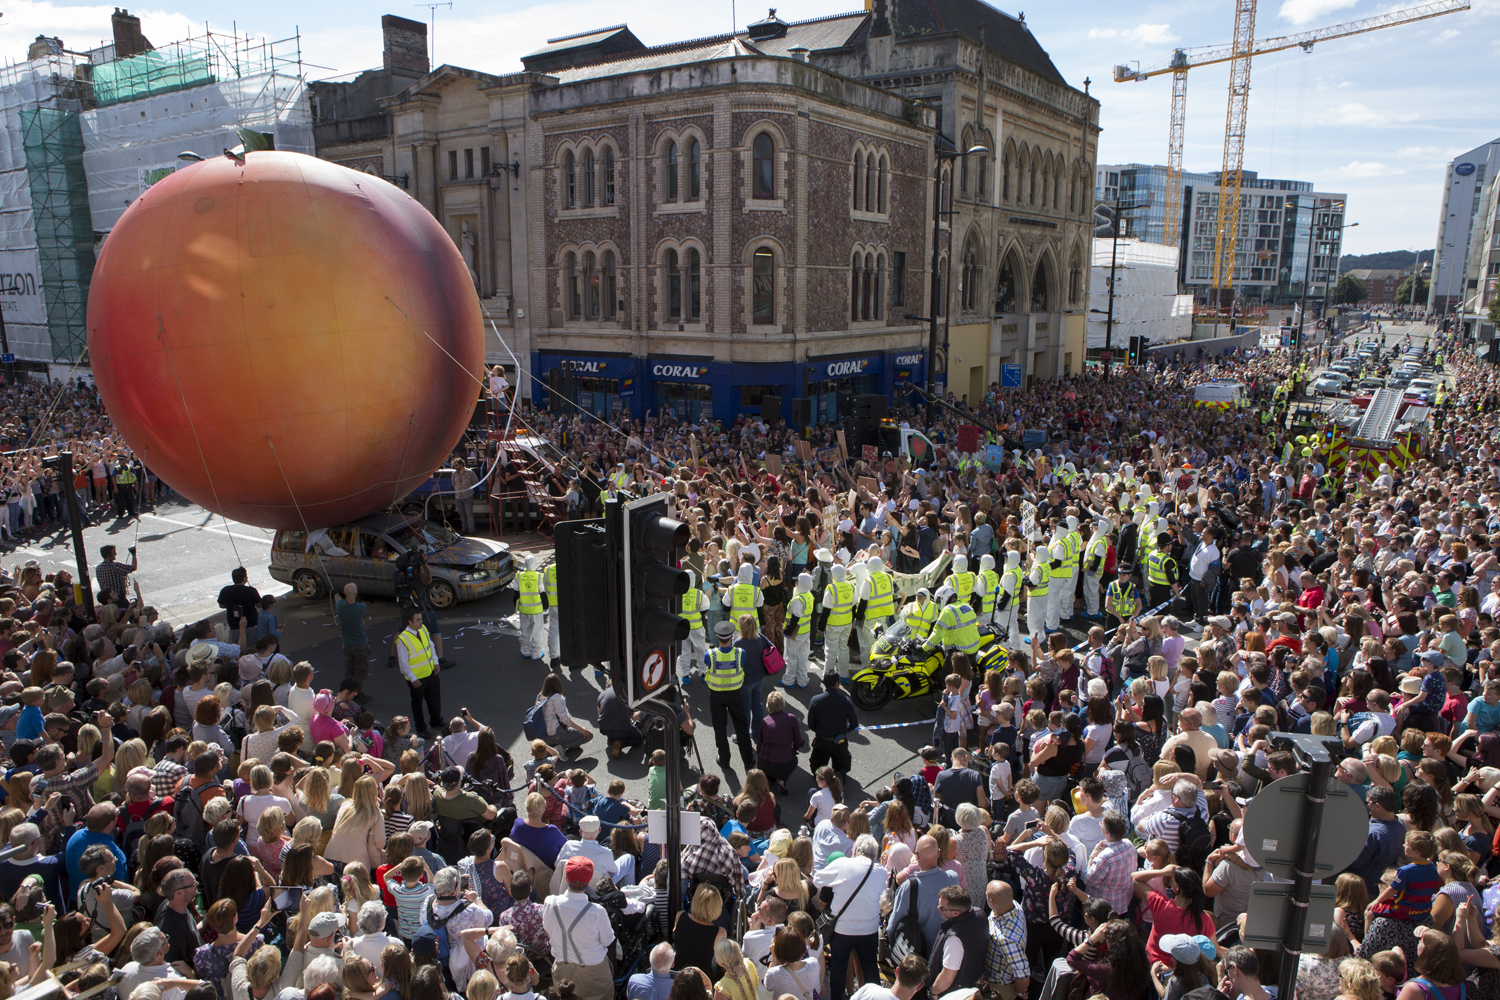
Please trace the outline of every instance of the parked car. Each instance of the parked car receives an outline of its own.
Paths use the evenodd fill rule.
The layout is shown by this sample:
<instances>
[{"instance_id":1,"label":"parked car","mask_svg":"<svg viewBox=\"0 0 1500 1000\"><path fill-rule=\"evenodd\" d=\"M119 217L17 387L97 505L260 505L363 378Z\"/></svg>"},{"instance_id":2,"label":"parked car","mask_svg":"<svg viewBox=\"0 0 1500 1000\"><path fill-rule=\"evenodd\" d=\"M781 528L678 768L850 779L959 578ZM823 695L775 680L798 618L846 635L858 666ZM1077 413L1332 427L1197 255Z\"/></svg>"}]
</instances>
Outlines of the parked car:
<instances>
[{"instance_id":1,"label":"parked car","mask_svg":"<svg viewBox=\"0 0 1500 1000\"><path fill-rule=\"evenodd\" d=\"M1368 377L1360 380L1357 384L1357 388L1362 391L1374 391L1385 387L1385 383L1379 378Z\"/></svg>"},{"instance_id":2,"label":"parked car","mask_svg":"<svg viewBox=\"0 0 1500 1000\"><path fill-rule=\"evenodd\" d=\"M447 609L462 601L478 599L506 587L516 573L507 543L459 535L441 524L408 514L386 513L369 515L352 524L324 529L278 531L273 540L269 571L273 579L291 584L299 595L313 601L353 581L363 595L396 596L396 560L414 546L425 545L431 577L426 593L434 609Z\"/></svg>"},{"instance_id":3,"label":"parked car","mask_svg":"<svg viewBox=\"0 0 1500 1000\"><path fill-rule=\"evenodd\" d=\"M1329 372L1322 375L1314 382L1312 388L1314 393L1321 395L1338 395L1346 392L1347 380L1336 373Z\"/></svg>"}]
</instances>

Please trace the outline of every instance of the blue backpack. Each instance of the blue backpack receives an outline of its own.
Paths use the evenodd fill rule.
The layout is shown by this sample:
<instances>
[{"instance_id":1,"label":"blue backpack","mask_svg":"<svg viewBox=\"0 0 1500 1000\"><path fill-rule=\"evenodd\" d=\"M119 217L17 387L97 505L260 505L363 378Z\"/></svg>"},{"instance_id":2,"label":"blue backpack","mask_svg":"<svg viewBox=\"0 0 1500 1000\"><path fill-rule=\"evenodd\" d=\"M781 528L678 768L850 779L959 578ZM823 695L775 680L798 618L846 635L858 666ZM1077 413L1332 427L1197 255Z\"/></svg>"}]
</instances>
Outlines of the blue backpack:
<instances>
[{"instance_id":1,"label":"blue backpack","mask_svg":"<svg viewBox=\"0 0 1500 1000\"><path fill-rule=\"evenodd\" d=\"M547 735L545 718L543 710L546 702L544 701L536 704L526 712L523 721L523 733L528 740L545 739Z\"/></svg>"},{"instance_id":2,"label":"blue backpack","mask_svg":"<svg viewBox=\"0 0 1500 1000\"><path fill-rule=\"evenodd\" d=\"M417 951L416 942L424 938L433 940L435 952L442 966L446 968L451 950L449 936L446 927L451 920L468 907L469 901L465 899L460 901L453 911L444 918L438 918L433 915L432 900L428 901L424 920L413 938L413 951Z\"/></svg>"}]
</instances>

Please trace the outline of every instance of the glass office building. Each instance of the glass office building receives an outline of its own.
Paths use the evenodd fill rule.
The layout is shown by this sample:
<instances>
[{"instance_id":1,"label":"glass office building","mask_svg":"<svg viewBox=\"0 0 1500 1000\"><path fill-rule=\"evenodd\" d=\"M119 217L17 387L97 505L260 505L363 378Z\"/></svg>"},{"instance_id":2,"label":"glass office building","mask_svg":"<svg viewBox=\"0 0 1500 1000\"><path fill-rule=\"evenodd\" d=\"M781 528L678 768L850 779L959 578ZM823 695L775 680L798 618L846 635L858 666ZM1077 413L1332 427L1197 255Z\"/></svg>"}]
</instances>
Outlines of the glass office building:
<instances>
[{"instance_id":1,"label":"glass office building","mask_svg":"<svg viewBox=\"0 0 1500 1000\"><path fill-rule=\"evenodd\" d=\"M1311 182L1263 178L1253 171L1243 171L1233 277L1241 302L1287 304L1302 296L1304 282L1310 280L1308 295L1322 298L1337 280L1346 195L1314 191ZM1178 244L1183 251L1178 268L1182 285L1202 297L1212 283L1220 204L1219 172L1205 174L1183 172L1183 212ZM1120 233L1155 243L1165 243L1167 167L1160 165L1099 165L1096 176L1096 197L1102 202L1120 201L1145 206L1127 214Z\"/></svg>"}]
</instances>

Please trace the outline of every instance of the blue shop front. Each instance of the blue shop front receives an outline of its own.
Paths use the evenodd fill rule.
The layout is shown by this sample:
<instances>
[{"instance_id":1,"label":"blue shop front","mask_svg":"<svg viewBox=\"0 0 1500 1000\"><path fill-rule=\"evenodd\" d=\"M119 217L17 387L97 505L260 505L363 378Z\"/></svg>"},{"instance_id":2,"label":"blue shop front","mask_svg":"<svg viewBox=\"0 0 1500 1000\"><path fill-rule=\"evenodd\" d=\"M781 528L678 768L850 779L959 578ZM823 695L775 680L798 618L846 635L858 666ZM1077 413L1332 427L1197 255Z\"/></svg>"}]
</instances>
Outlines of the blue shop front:
<instances>
[{"instance_id":1,"label":"blue shop front","mask_svg":"<svg viewBox=\"0 0 1500 1000\"><path fill-rule=\"evenodd\" d=\"M767 396L781 400L780 418L794 418L793 398L808 397L812 422L833 422L852 413L854 395L882 394L895 406L906 405L905 385L925 383L925 351L909 350L812 359L796 363L723 363L708 358L676 356L627 357L618 355L533 354L533 402L539 406L566 406L573 411L583 410L607 420L672 412L680 419L695 422L713 418L729 425L739 416L764 415L763 404Z\"/></svg>"}]
</instances>

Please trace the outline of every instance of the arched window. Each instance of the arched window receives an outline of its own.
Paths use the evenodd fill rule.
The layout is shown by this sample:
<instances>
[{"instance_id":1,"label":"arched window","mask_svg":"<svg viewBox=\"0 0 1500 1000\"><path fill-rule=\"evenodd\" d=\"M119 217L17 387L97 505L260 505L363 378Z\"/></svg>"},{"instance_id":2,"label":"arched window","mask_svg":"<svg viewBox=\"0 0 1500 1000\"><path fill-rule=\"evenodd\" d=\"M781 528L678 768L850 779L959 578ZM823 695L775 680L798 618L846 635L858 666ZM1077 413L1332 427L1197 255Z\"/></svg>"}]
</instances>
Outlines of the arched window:
<instances>
[{"instance_id":1,"label":"arched window","mask_svg":"<svg viewBox=\"0 0 1500 1000\"><path fill-rule=\"evenodd\" d=\"M873 303L874 291L874 254L866 254L864 259L861 289L861 318L867 321L874 318L874 307Z\"/></svg>"},{"instance_id":2,"label":"arched window","mask_svg":"<svg viewBox=\"0 0 1500 1000\"><path fill-rule=\"evenodd\" d=\"M701 279L700 256L697 249L688 249L687 256L688 274L686 312L689 319L695 321L701 319Z\"/></svg>"},{"instance_id":3,"label":"arched window","mask_svg":"<svg viewBox=\"0 0 1500 1000\"><path fill-rule=\"evenodd\" d=\"M616 185L614 156L612 148L605 147L602 158L603 192L603 204L607 206L615 204L615 189Z\"/></svg>"},{"instance_id":4,"label":"arched window","mask_svg":"<svg viewBox=\"0 0 1500 1000\"><path fill-rule=\"evenodd\" d=\"M564 259L564 282L565 308L567 316L572 319L581 317L582 307L576 254L569 252Z\"/></svg>"},{"instance_id":5,"label":"arched window","mask_svg":"<svg viewBox=\"0 0 1500 1000\"><path fill-rule=\"evenodd\" d=\"M971 242L965 247L961 275L961 311L973 312L977 307L981 270L978 251L975 243Z\"/></svg>"},{"instance_id":6,"label":"arched window","mask_svg":"<svg viewBox=\"0 0 1500 1000\"><path fill-rule=\"evenodd\" d=\"M855 211L864 210L865 204L864 161L865 157L863 152L856 152L853 160L852 183L853 193L852 202Z\"/></svg>"},{"instance_id":7,"label":"arched window","mask_svg":"<svg viewBox=\"0 0 1500 1000\"><path fill-rule=\"evenodd\" d=\"M860 318L860 294L863 266L862 255L855 251L852 258L851 269L850 319L857 322Z\"/></svg>"},{"instance_id":8,"label":"arched window","mask_svg":"<svg viewBox=\"0 0 1500 1000\"><path fill-rule=\"evenodd\" d=\"M940 211L946 209L951 203L951 169L950 165L945 165L940 171L940 178L938 192L938 207Z\"/></svg>"},{"instance_id":9,"label":"arched window","mask_svg":"<svg viewBox=\"0 0 1500 1000\"><path fill-rule=\"evenodd\" d=\"M988 203L987 153L978 154L977 164L975 194L977 199L984 203Z\"/></svg>"},{"instance_id":10,"label":"arched window","mask_svg":"<svg viewBox=\"0 0 1500 1000\"><path fill-rule=\"evenodd\" d=\"M565 197L564 201L565 207L571 209L576 207L577 187L577 175L575 157L571 150L565 154L564 169Z\"/></svg>"},{"instance_id":11,"label":"arched window","mask_svg":"<svg viewBox=\"0 0 1500 1000\"><path fill-rule=\"evenodd\" d=\"M1047 270L1045 260L1039 261L1032 281L1031 311L1035 313L1044 313L1049 311L1049 291Z\"/></svg>"},{"instance_id":12,"label":"arched window","mask_svg":"<svg viewBox=\"0 0 1500 1000\"><path fill-rule=\"evenodd\" d=\"M1043 162L1042 173L1041 207L1045 209L1049 205L1053 174L1052 169L1052 159L1049 151Z\"/></svg>"},{"instance_id":13,"label":"arched window","mask_svg":"<svg viewBox=\"0 0 1500 1000\"><path fill-rule=\"evenodd\" d=\"M876 211L883 213L888 212L889 162L888 158L882 153L879 163L879 185Z\"/></svg>"},{"instance_id":14,"label":"arched window","mask_svg":"<svg viewBox=\"0 0 1500 1000\"><path fill-rule=\"evenodd\" d=\"M1007 255L1002 264L997 280L995 296L995 314L1003 314L1016 312L1016 285L1014 264L1011 256Z\"/></svg>"},{"instance_id":15,"label":"arched window","mask_svg":"<svg viewBox=\"0 0 1500 1000\"><path fill-rule=\"evenodd\" d=\"M878 161L876 154L872 151L866 159L865 196L865 209L869 212L879 212L879 207L878 199L880 180Z\"/></svg>"},{"instance_id":16,"label":"arched window","mask_svg":"<svg viewBox=\"0 0 1500 1000\"><path fill-rule=\"evenodd\" d=\"M675 249L668 249L666 257L666 318L670 320L680 320L682 316L682 277L678 254Z\"/></svg>"},{"instance_id":17,"label":"arched window","mask_svg":"<svg viewBox=\"0 0 1500 1000\"><path fill-rule=\"evenodd\" d=\"M695 201L699 199L701 189L700 144L696 138L690 138L687 149L687 200Z\"/></svg>"},{"instance_id":18,"label":"arched window","mask_svg":"<svg viewBox=\"0 0 1500 1000\"><path fill-rule=\"evenodd\" d=\"M872 319L878 320L882 318L883 301L882 296L882 290L884 286L883 278L886 270L886 259L882 253L876 259L873 281L872 306Z\"/></svg>"},{"instance_id":19,"label":"arched window","mask_svg":"<svg viewBox=\"0 0 1500 1000\"><path fill-rule=\"evenodd\" d=\"M1077 175L1076 172L1070 176L1069 183L1069 190L1068 213L1071 214L1077 212L1076 205Z\"/></svg>"},{"instance_id":20,"label":"arched window","mask_svg":"<svg viewBox=\"0 0 1500 1000\"><path fill-rule=\"evenodd\" d=\"M675 141L669 141L666 148L665 164L666 180L665 186L666 190L665 200L674 202L678 198L678 149Z\"/></svg>"},{"instance_id":21,"label":"arched window","mask_svg":"<svg viewBox=\"0 0 1500 1000\"><path fill-rule=\"evenodd\" d=\"M969 194L969 158L966 152L959 157L959 194L963 196ZM968 148L971 144L968 134L966 133L964 139L964 149Z\"/></svg>"},{"instance_id":22,"label":"arched window","mask_svg":"<svg viewBox=\"0 0 1500 1000\"><path fill-rule=\"evenodd\" d=\"M1080 303L1082 287L1082 254L1081 247L1075 245L1071 256L1069 270L1069 300L1072 305L1076 306Z\"/></svg>"},{"instance_id":23,"label":"arched window","mask_svg":"<svg viewBox=\"0 0 1500 1000\"><path fill-rule=\"evenodd\" d=\"M595 200L595 179L594 168L595 164L593 152L590 148L584 152L582 161L583 179L583 207L593 207Z\"/></svg>"},{"instance_id":24,"label":"arched window","mask_svg":"<svg viewBox=\"0 0 1500 1000\"><path fill-rule=\"evenodd\" d=\"M770 248L761 247L754 252L752 260L752 322L757 325L771 325L775 323L774 254Z\"/></svg>"},{"instance_id":25,"label":"arched window","mask_svg":"<svg viewBox=\"0 0 1500 1000\"><path fill-rule=\"evenodd\" d=\"M1036 205L1038 198L1038 176L1040 165L1040 155L1033 154L1030 164L1028 194L1028 200L1031 205Z\"/></svg>"},{"instance_id":26,"label":"arched window","mask_svg":"<svg viewBox=\"0 0 1500 1000\"><path fill-rule=\"evenodd\" d=\"M1060 206L1060 190L1063 168L1063 162L1060 157L1055 163L1055 167L1052 184L1052 201L1051 206L1054 211L1058 210Z\"/></svg>"},{"instance_id":27,"label":"arched window","mask_svg":"<svg viewBox=\"0 0 1500 1000\"><path fill-rule=\"evenodd\" d=\"M1008 202L1011 198L1012 172L1012 164L1011 147L1007 145L1002 154L1002 200Z\"/></svg>"},{"instance_id":28,"label":"arched window","mask_svg":"<svg viewBox=\"0 0 1500 1000\"><path fill-rule=\"evenodd\" d=\"M763 132L757 135L753 142L753 198L758 199L773 199L775 195L775 144L769 133ZM770 318L763 322L770 323Z\"/></svg>"},{"instance_id":29,"label":"arched window","mask_svg":"<svg viewBox=\"0 0 1500 1000\"><path fill-rule=\"evenodd\" d=\"M584 319L598 320L600 311L600 279L595 264L595 255L587 251L583 256Z\"/></svg>"},{"instance_id":30,"label":"arched window","mask_svg":"<svg viewBox=\"0 0 1500 1000\"><path fill-rule=\"evenodd\" d=\"M615 257L613 251L606 250L603 254L602 281L603 317L608 320L614 320L617 315L617 281ZM605 158L607 164L609 153L606 148Z\"/></svg>"}]
</instances>

